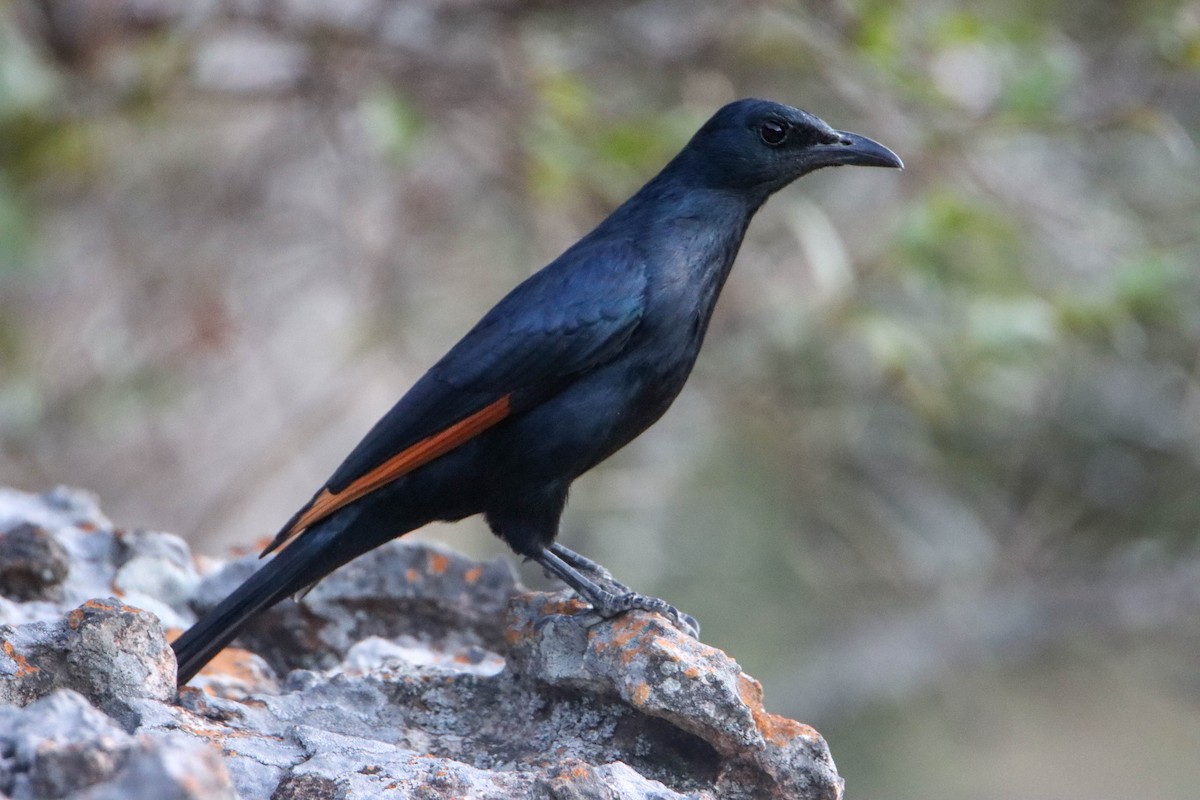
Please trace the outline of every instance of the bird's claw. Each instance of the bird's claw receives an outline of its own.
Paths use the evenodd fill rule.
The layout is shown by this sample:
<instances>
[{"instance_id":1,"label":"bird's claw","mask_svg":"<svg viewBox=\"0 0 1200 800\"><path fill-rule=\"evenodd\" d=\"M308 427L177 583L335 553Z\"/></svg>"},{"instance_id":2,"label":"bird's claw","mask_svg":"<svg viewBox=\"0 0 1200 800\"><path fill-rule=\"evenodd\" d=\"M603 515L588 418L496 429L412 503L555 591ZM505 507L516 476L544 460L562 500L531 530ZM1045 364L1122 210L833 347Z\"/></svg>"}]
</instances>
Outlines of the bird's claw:
<instances>
[{"instance_id":1,"label":"bird's claw","mask_svg":"<svg viewBox=\"0 0 1200 800\"><path fill-rule=\"evenodd\" d=\"M592 606L592 613L597 617L596 622L612 618L631 610L641 610L666 616L677 629L698 640L700 636L700 625L694 617L682 612L662 599L639 594L613 578L609 571L597 563L557 543L533 559L541 564L548 575L564 581L581 597Z\"/></svg>"},{"instance_id":2,"label":"bird's claw","mask_svg":"<svg viewBox=\"0 0 1200 800\"><path fill-rule=\"evenodd\" d=\"M621 594L608 593L607 597L597 598L588 598L597 614L606 619L634 610L640 610L665 616L678 629L696 639L700 639L700 625L694 617L679 610L662 599L628 591Z\"/></svg>"}]
</instances>

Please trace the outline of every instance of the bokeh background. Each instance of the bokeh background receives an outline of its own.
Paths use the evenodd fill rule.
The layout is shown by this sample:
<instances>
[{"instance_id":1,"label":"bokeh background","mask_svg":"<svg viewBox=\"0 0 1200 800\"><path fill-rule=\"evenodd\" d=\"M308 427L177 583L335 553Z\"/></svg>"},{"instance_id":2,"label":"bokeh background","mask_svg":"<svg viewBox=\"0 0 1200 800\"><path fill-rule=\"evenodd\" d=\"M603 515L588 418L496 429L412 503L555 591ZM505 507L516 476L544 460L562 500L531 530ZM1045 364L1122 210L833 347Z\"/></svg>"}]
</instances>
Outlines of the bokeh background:
<instances>
[{"instance_id":1,"label":"bokeh background","mask_svg":"<svg viewBox=\"0 0 1200 800\"><path fill-rule=\"evenodd\" d=\"M718 105L742 95L778 98L887 143L906 158L906 171L826 170L774 197L753 224L689 388L658 427L576 485L562 538L644 591L664 596L703 620L706 640L729 651L766 684L768 705L824 731L853 798L1188 798L1200 796L1200 223L1200 1L828 0L821 2L520 2L516 0L9 0L0 3L0 482L35 491L64 482L93 489L119 524L180 532L200 551L219 555L273 533L410 383L512 285L557 254L654 173ZM472 522L421 533L485 557L504 549Z\"/></svg>"}]
</instances>

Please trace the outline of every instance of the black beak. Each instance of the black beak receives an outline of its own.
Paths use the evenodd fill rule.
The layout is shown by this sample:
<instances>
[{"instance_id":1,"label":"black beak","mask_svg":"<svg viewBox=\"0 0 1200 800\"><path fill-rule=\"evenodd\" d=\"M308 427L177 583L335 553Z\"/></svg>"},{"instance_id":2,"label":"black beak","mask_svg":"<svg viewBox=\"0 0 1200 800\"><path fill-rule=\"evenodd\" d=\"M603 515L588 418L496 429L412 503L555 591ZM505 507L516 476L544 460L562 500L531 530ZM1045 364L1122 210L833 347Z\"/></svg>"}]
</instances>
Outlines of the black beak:
<instances>
[{"instance_id":1,"label":"black beak","mask_svg":"<svg viewBox=\"0 0 1200 800\"><path fill-rule=\"evenodd\" d=\"M820 153L817 157L821 166L836 166L845 165L883 167L903 169L903 162L892 150L871 139L848 131L838 131L839 141L826 145L821 145L814 149Z\"/></svg>"}]
</instances>

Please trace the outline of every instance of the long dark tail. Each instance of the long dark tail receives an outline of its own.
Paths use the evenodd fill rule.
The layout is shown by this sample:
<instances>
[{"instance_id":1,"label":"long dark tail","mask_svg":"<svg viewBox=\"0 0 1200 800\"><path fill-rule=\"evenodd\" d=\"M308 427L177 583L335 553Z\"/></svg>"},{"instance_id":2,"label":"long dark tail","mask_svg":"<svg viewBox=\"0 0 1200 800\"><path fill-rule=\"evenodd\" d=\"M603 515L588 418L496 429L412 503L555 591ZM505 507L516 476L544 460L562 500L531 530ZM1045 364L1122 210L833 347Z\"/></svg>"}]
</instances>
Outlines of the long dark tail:
<instances>
[{"instance_id":1,"label":"long dark tail","mask_svg":"<svg viewBox=\"0 0 1200 800\"><path fill-rule=\"evenodd\" d=\"M178 662L178 685L183 686L206 664L235 638L251 617L320 579L358 553L339 545L339 534L345 534L343 520L333 519L308 531L292 542L171 644Z\"/></svg>"}]
</instances>

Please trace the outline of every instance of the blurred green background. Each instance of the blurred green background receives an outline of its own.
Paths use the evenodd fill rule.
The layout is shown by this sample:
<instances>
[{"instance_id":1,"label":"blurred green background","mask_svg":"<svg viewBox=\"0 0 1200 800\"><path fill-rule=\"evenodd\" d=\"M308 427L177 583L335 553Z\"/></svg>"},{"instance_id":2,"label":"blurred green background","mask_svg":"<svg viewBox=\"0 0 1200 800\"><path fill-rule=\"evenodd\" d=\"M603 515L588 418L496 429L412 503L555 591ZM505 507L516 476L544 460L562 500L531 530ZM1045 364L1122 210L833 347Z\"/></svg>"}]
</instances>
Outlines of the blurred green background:
<instances>
[{"instance_id":1,"label":"blurred green background","mask_svg":"<svg viewBox=\"0 0 1200 800\"><path fill-rule=\"evenodd\" d=\"M10 1L0 4L0 482L35 491L65 482L95 490L117 523L175 531L214 555L272 534L411 382L513 284L556 255L653 174L718 105L740 96L760 95L807 108L835 125L882 140L906 159L904 173L830 169L776 196L754 222L690 386L659 426L576 485L562 540L702 619L706 641L726 649L766 685L768 707L814 724L827 736L852 798L1200 797L1200 165L1200 2L833 0L812 3L667 1L570 3L469 0ZM421 533L483 556L504 552L476 522Z\"/></svg>"}]
</instances>

